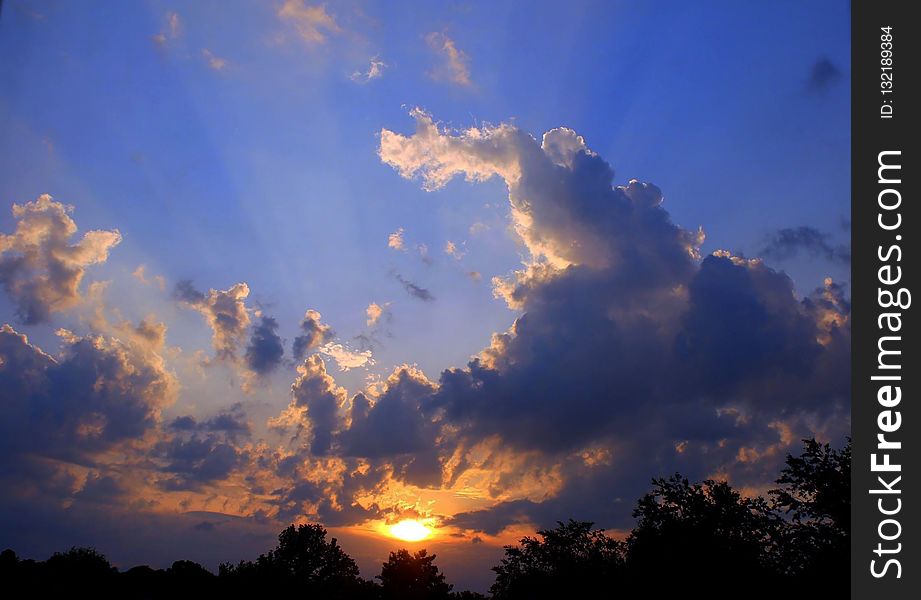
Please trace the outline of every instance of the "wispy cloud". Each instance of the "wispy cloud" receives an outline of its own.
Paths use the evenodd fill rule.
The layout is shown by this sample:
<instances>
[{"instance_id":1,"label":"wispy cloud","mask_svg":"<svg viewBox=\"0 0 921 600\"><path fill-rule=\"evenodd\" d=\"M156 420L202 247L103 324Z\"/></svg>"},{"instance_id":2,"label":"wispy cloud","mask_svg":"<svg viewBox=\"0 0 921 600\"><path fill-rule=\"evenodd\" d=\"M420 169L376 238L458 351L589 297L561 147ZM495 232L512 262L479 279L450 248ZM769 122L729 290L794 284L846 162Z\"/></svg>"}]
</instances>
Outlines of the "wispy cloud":
<instances>
[{"instance_id":1,"label":"wispy cloud","mask_svg":"<svg viewBox=\"0 0 921 600\"><path fill-rule=\"evenodd\" d=\"M177 39L181 36L183 27L182 17L176 12L171 11L166 13L165 24L164 30L152 36L151 39L160 46L164 46L171 39Z\"/></svg>"},{"instance_id":2,"label":"wispy cloud","mask_svg":"<svg viewBox=\"0 0 921 600\"><path fill-rule=\"evenodd\" d=\"M783 228L770 235L766 244L760 253L765 256L777 260L786 260L794 258L802 252L834 262L849 264L851 259L851 254L848 246L841 244L835 244L830 241L829 235L809 226L802 226L795 228Z\"/></svg>"},{"instance_id":3,"label":"wispy cloud","mask_svg":"<svg viewBox=\"0 0 921 600\"><path fill-rule=\"evenodd\" d=\"M216 55L207 48L202 48L202 55L210 69L220 71L224 69L227 65L227 60Z\"/></svg>"},{"instance_id":4,"label":"wispy cloud","mask_svg":"<svg viewBox=\"0 0 921 600\"><path fill-rule=\"evenodd\" d=\"M328 12L325 5L308 5L302 0L286 0L277 13L281 19L292 24L301 38L306 42L312 44L321 44L326 42L328 34L335 34L340 32L341 28L337 23L334 16Z\"/></svg>"},{"instance_id":5,"label":"wispy cloud","mask_svg":"<svg viewBox=\"0 0 921 600\"><path fill-rule=\"evenodd\" d=\"M395 279L400 282L408 294L415 298L427 302L434 301L435 297L429 290L418 285L404 278L400 273L393 271L392 274Z\"/></svg>"},{"instance_id":6,"label":"wispy cloud","mask_svg":"<svg viewBox=\"0 0 921 600\"><path fill-rule=\"evenodd\" d=\"M431 72L432 77L437 80L446 80L461 86L470 86L472 82L470 75L469 58L465 52L458 48L454 40L443 33L437 32L431 32L424 37L430 48L441 56L443 63L441 67Z\"/></svg>"},{"instance_id":7,"label":"wispy cloud","mask_svg":"<svg viewBox=\"0 0 921 600\"><path fill-rule=\"evenodd\" d=\"M356 71L349 77L352 81L363 84L379 78L383 76L383 72L388 66L383 60L376 56L370 59L370 63L366 71Z\"/></svg>"}]
</instances>

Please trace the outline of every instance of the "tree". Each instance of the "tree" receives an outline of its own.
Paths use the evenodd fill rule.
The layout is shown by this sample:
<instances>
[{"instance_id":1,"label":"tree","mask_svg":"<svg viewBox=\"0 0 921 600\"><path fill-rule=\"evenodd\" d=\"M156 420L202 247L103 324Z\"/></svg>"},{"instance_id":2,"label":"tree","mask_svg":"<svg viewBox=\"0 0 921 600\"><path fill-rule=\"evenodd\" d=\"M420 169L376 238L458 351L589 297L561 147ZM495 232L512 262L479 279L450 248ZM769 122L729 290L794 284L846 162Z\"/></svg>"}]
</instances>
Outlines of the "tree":
<instances>
[{"instance_id":1,"label":"tree","mask_svg":"<svg viewBox=\"0 0 921 600\"><path fill-rule=\"evenodd\" d=\"M653 490L639 500L633 514L639 520L627 540L627 565L631 580L639 588L650 585L658 586L662 591L686 587L688 582L720 581L731 587L749 584L753 581L770 582L772 575L770 549L776 543L780 521L763 498L746 498L731 488L728 483L708 480L696 485L677 474L670 478L653 480Z\"/></svg>"},{"instance_id":2,"label":"tree","mask_svg":"<svg viewBox=\"0 0 921 600\"><path fill-rule=\"evenodd\" d=\"M445 582L445 577L434 563L435 555L428 555L425 549L412 553L405 549L390 553L388 561L382 565L381 574L377 577L381 582L381 590L384 598L398 600L448 600L453 586Z\"/></svg>"},{"instance_id":3,"label":"tree","mask_svg":"<svg viewBox=\"0 0 921 600\"><path fill-rule=\"evenodd\" d=\"M326 541L327 531L319 524L288 526L278 535L279 542L276 548L260 556L255 562L241 561L238 565L224 564L220 565L220 577L235 587L240 586L256 588L268 586L274 589L295 589L300 593L326 598L350 598L358 596L368 585L359 576L359 570L356 562L342 550L335 538Z\"/></svg>"},{"instance_id":4,"label":"tree","mask_svg":"<svg viewBox=\"0 0 921 600\"><path fill-rule=\"evenodd\" d=\"M542 539L527 537L522 538L518 546L505 546L505 555L500 564L492 569L496 572L496 580L490 590L495 600L557 598L568 596L583 597L607 597L624 563L624 544L607 536L602 529L592 529L593 523L570 520L566 523L558 522L558 528L538 531Z\"/></svg>"},{"instance_id":5,"label":"tree","mask_svg":"<svg viewBox=\"0 0 921 600\"><path fill-rule=\"evenodd\" d=\"M776 482L779 487L769 491L775 509L788 516L789 522L783 531L783 542L778 546L777 559L778 569L785 575L798 578L806 586L817 588L822 587L826 592L833 593L829 585L837 585L837 595L845 595L848 583L847 578L839 575L849 569L850 535L850 506L851 440L840 451L811 439L804 439L804 452L798 457L787 455L786 465Z\"/></svg>"}]
</instances>

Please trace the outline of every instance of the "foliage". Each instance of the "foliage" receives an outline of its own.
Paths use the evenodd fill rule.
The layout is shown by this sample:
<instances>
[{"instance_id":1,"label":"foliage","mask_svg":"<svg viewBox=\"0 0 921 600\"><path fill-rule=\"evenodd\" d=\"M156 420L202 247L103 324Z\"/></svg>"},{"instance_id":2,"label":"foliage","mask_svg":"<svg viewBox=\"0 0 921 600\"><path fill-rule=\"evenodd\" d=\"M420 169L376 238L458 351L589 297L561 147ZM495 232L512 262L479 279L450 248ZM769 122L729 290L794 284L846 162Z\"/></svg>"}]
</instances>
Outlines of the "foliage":
<instances>
[{"instance_id":1,"label":"foliage","mask_svg":"<svg viewBox=\"0 0 921 600\"><path fill-rule=\"evenodd\" d=\"M380 579L383 598L397 600L448 600L453 586L445 582L445 577L434 564L435 555L428 555L425 549L412 553L405 549L390 553L388 561L383 564L381 573L376 579Z\"/></svg>"},{"instance_id":2,"label":"foliage","mask_svg":"<svg viewBox=\"0 0 921 600\"><path fill-rule=\"evenodd\" d=\"M557 598L574 593L579 597L593 597L601 594L613 584L624 563L624 544L605 535L602 529L593 530L591 522L581 522L570 519L567 523L558 522L558 528L538 531L542 539L527 537L521 539L520 546L505 546L505 556L499 565L493 568L496 573L496 580L490 590L494 598Z\"/></svg>"}]
</instances>

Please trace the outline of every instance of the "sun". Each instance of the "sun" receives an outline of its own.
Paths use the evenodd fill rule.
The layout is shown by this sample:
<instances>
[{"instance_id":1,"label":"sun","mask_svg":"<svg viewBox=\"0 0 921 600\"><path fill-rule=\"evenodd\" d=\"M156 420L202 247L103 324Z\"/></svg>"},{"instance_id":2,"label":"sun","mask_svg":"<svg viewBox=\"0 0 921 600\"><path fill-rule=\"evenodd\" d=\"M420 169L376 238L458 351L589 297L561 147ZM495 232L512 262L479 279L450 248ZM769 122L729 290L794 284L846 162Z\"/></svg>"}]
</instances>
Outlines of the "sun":
<instances>
[{"instance_id":1,"label":"sun","mask_svg":"<svg viewBox=\"0 0 921 600\"><path fill-rule=\"evenodd\" d=\"M416 542L426 539L432 535L433 531L431 528L420 521L412 519L405 519L389 527L389 532L391 536L404 541L411 542Z\"/></svg>"}]
</instances>

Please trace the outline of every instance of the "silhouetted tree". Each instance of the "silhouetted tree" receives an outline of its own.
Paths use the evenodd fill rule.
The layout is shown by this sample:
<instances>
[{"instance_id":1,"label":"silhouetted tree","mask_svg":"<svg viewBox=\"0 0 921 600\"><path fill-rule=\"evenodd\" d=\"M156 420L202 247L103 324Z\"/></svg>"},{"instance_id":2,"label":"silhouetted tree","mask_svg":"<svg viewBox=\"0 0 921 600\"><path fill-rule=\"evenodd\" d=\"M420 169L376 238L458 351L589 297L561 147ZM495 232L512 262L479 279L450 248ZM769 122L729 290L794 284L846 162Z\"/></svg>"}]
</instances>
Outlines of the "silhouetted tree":
<instances>
[{"instance_id":1,"label":"silhouetted tree","mask_svg":"<svg viewBox=\"0 0 921 600\"><path fill-rule=\"evenodd\" d=\"M255 562L241 561L238 565L224 564L220 566L220 577L238 589L240 585L246 588L263 589L267 585L277 589L295 589L304 595L326 598L352 598L363 594L369 584L360 578L357 564L341 548L335 538L326 541L326 531L320 524L291 526L279 533L279 542L275 549L259 557Z\"/></svg>"},{"instance_id":2,"label":"silhouetted tree","mask_svg":"<svg viewBox=\"0 0 921 600\"><path fill-rule=\"evenodd\" d=\"M633 514L639 520L627 540L627 565L630 577L638 589L655 581L660 591L676 590L696 582L720 581L730 588L755 581L768 582L772 581L769 551L776 541L780 521L762 497L746 498L731 488L728 483L708 480L696 485L677 474L670 478L653 480L653 490L639 500Z\"/></svg>"},{"instance_id":3,"label":"silhouetted tree","mask_svg":"<svg viewBox=\"0 0 921 600\"><path fill-rule=\"evenodd\" d=\"M449 600L453 586L445 582L445 577L434 563L435 555L428 555L425 549L412 553L405 549L390 553L388 561L383 564L381 573L377 578L381 583L382 597L388 600Z\"/></svg>"},{"instance_id":4,"label":"silhouetted tree","mask_svg":"<svg viewBox=\"0 0 921 600\"><path fill-rule=\"evenodd\" d=\"M785 575L798 579L803 586L817 589L821 588L830 594L844 595L849 587L848 578L840 576L849 569L850 537L850 506L851 446L850 438L843 449L836 450L813 439L804 439L804 452L798 457L787 455L786 465L776 482L779 487L770 491L774 507L789 517L789 522L783 530L782 540L777 549L776 561L778 570Z\"/></svg>"},{"instance_id":5,"label":"silhouetted tree","mask_svg":"<svg viewBox=\"0 0 921 600\"><path fill-rule=\"evenodd\" d=\"M624 543L607 536L602 529L592 529L593 523L570 520L566 523L559 522L556 529L537 531L541 538L523 537L518 546L505 546L505 555L500 564L492 569L496 572L496 579L490 590L494 598L498 600L525 598L533 599L573 597L605 597L613 585L624 564Z\"/></svg>"}]
</instances>

